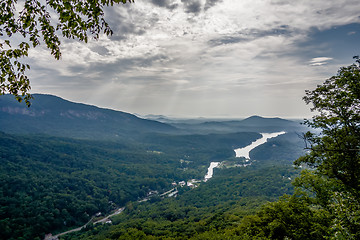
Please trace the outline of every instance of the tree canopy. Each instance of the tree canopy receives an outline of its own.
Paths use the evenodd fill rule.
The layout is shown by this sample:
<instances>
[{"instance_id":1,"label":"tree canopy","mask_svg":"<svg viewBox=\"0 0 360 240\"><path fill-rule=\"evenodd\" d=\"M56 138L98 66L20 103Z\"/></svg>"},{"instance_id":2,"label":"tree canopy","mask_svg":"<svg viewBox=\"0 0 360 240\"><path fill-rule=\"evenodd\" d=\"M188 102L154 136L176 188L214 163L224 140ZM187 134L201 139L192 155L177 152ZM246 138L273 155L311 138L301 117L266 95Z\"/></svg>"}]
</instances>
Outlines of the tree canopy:
<instances>
[{"instance_id":1,"label":"tree canopy","mask_svg":"<svg viewBox=\"0 0 360 240\"><path fill-rule=\"evenodd\" d=\"M50 50L55 59L59 60L61 56L60 45L61 45L60 36L71 39L76 39L87 43L89 35L97 39L101 33L108 35L112 35L112 31L104 17L104 7L121 3L134 2L134 0L48 0L44 1L38 0L25 0L21 1L13 0L0 0L0 66L1 70L0 79L0 95L4 94L8 92L15 96L18 101L24 100L29 106L31 97L29 93L30 87L30 82L25 72L30 66L22 61L22 58L27 57L30 48L34 48L38 46L42 43Z\"/></svg>"},{"instance_id":2,"label":"tree canopy","mask_svg":"<svg viewBox=\"0 0 360 240\"><path fill-rule=\"evenodd\" d=\"M354 57L357 64L353 64L347 67L342 67L336 76L331 77L312 91L306 91L305 102L313 105L311 111L316 111L320 114L314 116L307 124L312 127L321 129L321 134L317 135L308 133L304 136L310 145L310 153L299 159L296 163L306 163L317 168L318 173L339 180L346 186L358 192L360 191L360 62L359 57Z\"/></svg>"}]
</instances>

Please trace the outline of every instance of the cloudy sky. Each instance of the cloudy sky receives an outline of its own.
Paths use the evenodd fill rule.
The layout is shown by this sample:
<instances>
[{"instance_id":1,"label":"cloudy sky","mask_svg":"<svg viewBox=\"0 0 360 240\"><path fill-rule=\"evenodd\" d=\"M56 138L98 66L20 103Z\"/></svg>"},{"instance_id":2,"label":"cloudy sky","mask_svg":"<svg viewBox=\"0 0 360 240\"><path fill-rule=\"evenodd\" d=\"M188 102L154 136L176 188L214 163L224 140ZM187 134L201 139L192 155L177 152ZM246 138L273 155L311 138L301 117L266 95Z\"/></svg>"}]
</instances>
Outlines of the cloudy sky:
<instances>
[{"instance_id":1,"label":"cloudy sky","mask_svg":"<svg viewBox=\"0 0 360 240\"><path fill-rule=\"evenodd\" d=\"M28 74L31 79L32 93L44 93L53 94L69 100L143 115L150 114L158 114L181 117L245 117L253 115L289 117L310 117L309 107L301 100L305 89L313 89L327 78L335 75L340 66L346 66L353 62L352 56L360 54L360 0L158 0L136 0L135 4L122 5L106 9L106 17L114 32L113 36L91 41L87 44L71 40L62 40L62 59L58 61L54 60L47 49L37 48L31 52L30 57L32 67Z\"/></svg>"}]
</instances>

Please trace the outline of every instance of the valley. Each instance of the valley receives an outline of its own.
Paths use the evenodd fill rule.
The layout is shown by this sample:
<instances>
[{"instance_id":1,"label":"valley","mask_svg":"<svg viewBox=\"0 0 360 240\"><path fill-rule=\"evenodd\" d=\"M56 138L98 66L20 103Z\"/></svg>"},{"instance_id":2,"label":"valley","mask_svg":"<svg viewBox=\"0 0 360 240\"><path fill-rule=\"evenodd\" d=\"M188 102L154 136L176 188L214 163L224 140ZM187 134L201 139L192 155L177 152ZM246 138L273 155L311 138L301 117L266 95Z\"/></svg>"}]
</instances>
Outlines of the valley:
<instances>
[{"instance_id":1,"label":"valley","mask_svg":"<svg viewBox=\"0 0 360 240\"><path fill-rule=\"evenodd\" d=\"M158 193L149 197L148 196L142 199L138 200L139 204L140 202L149 201L153 196L168 197L176 197L179 192L176 187L182 187L186 186L191 187L199 187L194 183L206 182L212 178L214 173L214 169L220 166L222 162L211 162L206 174L202 180L196 180L194 179L186 181L179 181L179 185L176 183L172 183L172 185L178 186L160 194ZM247 162L250 161L249 156L250 151L256 147L260 145L265 143L269 138L274 138L281 134L285 134L285 132L279 132L277 133L271 133L267 134L262 133L262 138L258 139L247 146L239 149L235 149L236 157L245 157ZM103 224L109 221L110 217L112 217L121 213L124 211L125 207L122 207L114 211L114 213L108 215L99 220L92 222L92 218L88 223L81 227L74 229L56 235L52 238L57 238L63 235L74 232L80 231L84 228L86 228L88 224L96 224L101 223ZM245 164L241 166L249 166L249 164L245 165Z\"/></svg>"},{"instance_id":2,"label":"valley","mask_svg":"<svg viewBox=\"0 0 360 240\"><path fill-rule=\"evenodd\" d=\"M135 227L135 222L142 222L152 216L157 222L177 228L182 228L191 222L197 224L217 213L223 216L229 214L237 219L252 213L266 201L273 201L285 193L291 193L293 188L288 180L299 173L292 166L293 161L304 153L302 141L297 135L307 130L296 122L275 118L268 119L256 116L241 120L218 120L204 119L200 121L167 119L161 123L153 120L140 119L131 115L69 102L53 96L34 96L41 101L41 105L34 102L32 108L24 109L8 100L0 97L0 158L2 166L0 175L1 191L0 199L2 207L1 218L2 239L41 239L48 233L55 235L76 228L80 231L58 236L62 239L96 239L94 233L109 234L109 227L122 226L125 232L117 236L126 236L128 230ZM112 219L112 224L97 224L81 229L98 211ZM184 232L189 237L198 231L203 232L210 228L212 224ZM115 211L124 207L122 214L109 215ZM152 211L163 211L157 218ZM174 230L174 234L179 234L178 230ZM186 236L180 234L180 239Z\"/></svg>"}]
</instances>

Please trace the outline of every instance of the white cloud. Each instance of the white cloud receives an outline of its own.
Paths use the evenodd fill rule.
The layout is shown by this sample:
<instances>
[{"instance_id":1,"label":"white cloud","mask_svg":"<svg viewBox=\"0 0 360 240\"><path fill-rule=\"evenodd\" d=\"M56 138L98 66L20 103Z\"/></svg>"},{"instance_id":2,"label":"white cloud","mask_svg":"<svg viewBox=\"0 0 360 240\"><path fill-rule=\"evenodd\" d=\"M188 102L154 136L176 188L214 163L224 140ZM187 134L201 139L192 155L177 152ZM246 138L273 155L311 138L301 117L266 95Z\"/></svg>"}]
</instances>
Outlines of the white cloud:
<instances>
[{"instance_id":1,"label":"white cloud","mask_svg":"<svg viewBox=\"0 0 360 240\"><path fill-rule=\"evenodd\" d=\"M333 58L327 57L315 57L317 58L312 58L310 61L310 65L313 66L321 66L326 64L330 61L334 59Z\"/></svg>"},{"instance_id":2,"label":"white cloud","mask_svg":"<svg viewBox=\"0 0 360 240\"><path fill-rule=\"evenodd\" d=\"M318 57L307 60L314 55L322 56L328 53L313 53L314 48L310 46L303 47L309 39L309 34L315 29L322 30L351 23L360 23L358 12L360 5L359 0L312 0L297 1L275 0L224 0L216 4L216 1L196 1L202 5L185 5L181 0L167 1L155 1L137 0L135 4L123 5L107 10L107 17L116 32L112 38L102 37L97 41L91 41L87 44L70 41L64 41L62 60L55 63L42 49L36 49L32 55L33 64L38 71L31 75L39 78L33 81L33 90L46 91L45 77L51 86L58 84L58 88L55 93L74 100L73 94L77 94L76 100L93 95L92 99L102 103L108 102L111 107L135 112L160 113L162 107L156 106L170 99L174 107L183 106L177 110L179 114L193 113L198 111L199 115L212 115L205 107L201 108L208 100L219 109L227 109L224 105L230 105L236 102L243 107L236 115L247 115L254 106L246 106L245 101L259 104L258 100L248 100L253 97L264 97L271 103L271 96L282 93L289 99L282 102L284 109L293 109L292 102L298 106L302 104L301 97L304 89L311 87L317 79L322 79L326 71L335 71L330 63L334 62L333 57ZM84 84L83 91L69 90L67 85L71 79L80 85ZM112 100L115 96L120 102L130 104L117 106ZM52 79L43 74L53 70ZM325 66L321 70L310 66Z\"/></svg>"}]
</instances>

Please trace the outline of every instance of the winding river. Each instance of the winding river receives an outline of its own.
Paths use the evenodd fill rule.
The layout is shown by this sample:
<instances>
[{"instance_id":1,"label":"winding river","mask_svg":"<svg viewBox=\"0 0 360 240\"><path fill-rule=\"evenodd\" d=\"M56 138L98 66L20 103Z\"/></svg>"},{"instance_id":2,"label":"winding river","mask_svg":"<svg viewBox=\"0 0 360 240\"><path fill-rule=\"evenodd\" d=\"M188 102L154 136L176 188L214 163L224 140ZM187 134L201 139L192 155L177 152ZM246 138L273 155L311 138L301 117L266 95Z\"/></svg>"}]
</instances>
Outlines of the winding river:
<instances>
[{"instance_id":1,"label":"winding river","mask_svg":"<svg viewBox=\"0 0 360 240\"><path fill-rule=\"evenodd\" d=\"M266 143L268 139L277 137L278 136L287 133L284 131L280 131L282 132L268 133L259 133L263 136L260 138L253 142L249 145L243 148L239 148L234 150L236 154L236 157L243 157L247 159L247 162L250 158L249 153L251 152L250 151L259 146L262 144ZM219 166L220 164L220 162L211 162L209 168L208 166L208 171L204 178L204 180L205 182L211 178L212 178L213 174L213 169Z\"/></svg>"},{"instance_id":2,"label":"winding river","mask_svg":"<svg viewBox=\"0 0 360 240\"><path fill-rule=\"evenodd\" d=\"M219 166L220 162L211 162L209 167L208 170L207 174L205 175L204 179L205 183L208 179L212 178L213 174L213 169Z\"/></svg>"},{"instance_id":3,"label":"winding river","mask_svg":"<svg viewBox=\"0 0 360 240\"><path fill-rule=\"evenodd\" d=\"M250 151L259 146L267 142L268 139L273 138L286 133L285 131L280 131L282 132L268 133L260 133L262 136L262 138L258 139L251 144L243 148L239 148L234 150L236 154L236 157L243 157L247 159L250 159L249 152L250 154Z\"/></svg>"}]
</instances>

